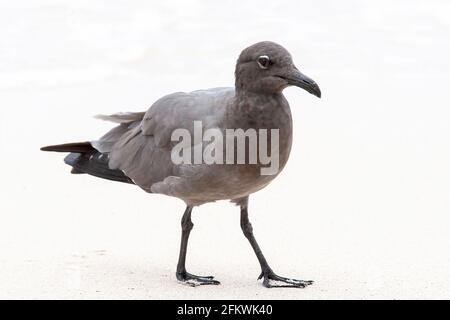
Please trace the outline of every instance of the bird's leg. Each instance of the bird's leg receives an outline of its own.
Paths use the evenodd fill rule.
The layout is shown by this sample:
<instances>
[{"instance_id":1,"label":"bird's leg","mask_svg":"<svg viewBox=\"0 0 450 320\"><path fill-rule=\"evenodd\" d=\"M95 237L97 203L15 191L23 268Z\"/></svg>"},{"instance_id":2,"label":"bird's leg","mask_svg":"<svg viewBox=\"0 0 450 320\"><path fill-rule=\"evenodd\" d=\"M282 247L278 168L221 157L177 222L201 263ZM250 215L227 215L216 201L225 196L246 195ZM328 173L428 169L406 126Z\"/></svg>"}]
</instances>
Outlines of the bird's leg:
<instances>
[{"instance_id":1,"label":"bird's leg","mask_svg":"<svg viewBox=\"0 0 450 320\"><path fill-rule=\"evenodd\" d=\"M313 283L313 281L307 281L281 277L275 274L268 264L253 234L253 229L248 217L248 212L247 203L241 204L241 219L240 221L241 227L245 236L249 241L258 259L261 266L262 271L258 279L259 280L263 277L263 285L268 288L275 287L288 287L303 288Z\"/></svg>"},{"instance_id":2,"label":"bird's leg","mask_svg":"<svg viewBox=\"0 0 450 320\"><path fill-rule=\"evenodd\" d=\"M191 286L206 285L217 285L221 283L215 279L214 281L212 276L198 276L191 274L186 271L185 265L188 241L190 233L193 227L193 224L191 220L191 214L193 207L191 206L187 206L181 221L182 230L181 243L177 268L176 275L177 279L182 282L186 284Z\"/></svg>"}]
</instances>

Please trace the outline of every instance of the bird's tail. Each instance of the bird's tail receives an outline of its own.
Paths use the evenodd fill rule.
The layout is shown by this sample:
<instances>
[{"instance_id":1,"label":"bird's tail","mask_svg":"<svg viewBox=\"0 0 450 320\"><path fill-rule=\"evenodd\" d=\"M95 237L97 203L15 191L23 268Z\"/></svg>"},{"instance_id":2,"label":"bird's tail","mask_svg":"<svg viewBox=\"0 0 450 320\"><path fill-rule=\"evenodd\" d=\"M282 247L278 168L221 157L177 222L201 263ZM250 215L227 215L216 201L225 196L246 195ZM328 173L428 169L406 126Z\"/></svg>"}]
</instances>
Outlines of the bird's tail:
<instances>
[{"instance_id":1,"label":"bird's tail","mask_svg":"<svg viewBox=\"0 0 450 320\"><path fill-rule=\"evenodd\" d=\"M132 180L125 175L121 170L114 169L110 169L108 164L109 160L108 154L102 153L95 149L90 142L81 142L77 143L72 143L48 146L40 148L42 151L65 152L70 152L63 161L72 167L71 173L76 174L81 174L85 173L94 176L105 179L133 184Z\"/></svg>"},{"instance_id":2,"label":"bird's tail","mask_svg":"<svg viewBox=\"0 0 450 320\"><path fill-rule=\"evenodd\" d=\"M118 169L110 169L109 164L109 155L112 151L114 144L125 134L137 126L144 118L145 112L126 112L106 116L102 115L97 116L98 119L114 122L120 124L112 129L97 141L89 142L81 142L47 146L40 149L43 151L64 152L70 152L64 160L66 164L72 166L72 173L77 174L84 173L105 179L134 184L132 180L124 174L124 172Z\"/></svg>"}]
</instances>

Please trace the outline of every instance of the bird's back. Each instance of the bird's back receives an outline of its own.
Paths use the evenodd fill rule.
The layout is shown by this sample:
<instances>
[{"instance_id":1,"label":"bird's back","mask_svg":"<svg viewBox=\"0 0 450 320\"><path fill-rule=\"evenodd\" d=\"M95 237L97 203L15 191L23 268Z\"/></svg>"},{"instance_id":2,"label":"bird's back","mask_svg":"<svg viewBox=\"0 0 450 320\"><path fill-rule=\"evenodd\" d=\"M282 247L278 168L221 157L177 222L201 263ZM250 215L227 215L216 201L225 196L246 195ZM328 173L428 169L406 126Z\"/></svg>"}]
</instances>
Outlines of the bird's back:
<instances>
[{"instance_id":1,"label":"bird's back","mask_svg":"<svg viewBox=\"0 0 450 320\"><path fill-rule=\"evenodd\" d=\"M174 164L171 159L171 151L175 142L171 141L172 132L177 129L185 129L194 135L194 121L201 121L204 128L221 127L227 105L234 99L234 88L214 88L206 90L199 90L188 93L182 92L170 94L161 98L152 105L146 113L135 113L135 118L126 113L109 116L101 116L102 119L119 123L120 124L98 140L91 143L95 148L108 155L110 168L114 170L118 169L123 171L133 182L148 192L152 192L152 185L172 176L179 174L180 166Z\"/></svg>"}]
</instances>

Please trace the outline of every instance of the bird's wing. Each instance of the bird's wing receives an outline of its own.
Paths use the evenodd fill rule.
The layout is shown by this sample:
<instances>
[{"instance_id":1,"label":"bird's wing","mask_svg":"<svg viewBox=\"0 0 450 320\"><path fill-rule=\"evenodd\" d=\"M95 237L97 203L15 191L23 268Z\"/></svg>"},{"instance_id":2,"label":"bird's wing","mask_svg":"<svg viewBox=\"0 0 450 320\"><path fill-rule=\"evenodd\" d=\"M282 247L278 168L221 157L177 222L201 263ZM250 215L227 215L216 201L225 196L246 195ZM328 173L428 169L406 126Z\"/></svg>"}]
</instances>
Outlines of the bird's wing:
<instances>
[{"instance_id":1,"label":"bird's wing","mask_svg":"<svg viewBox=\"0 0 450 320\"><path fill-rule=\"evenodd\" d=\"M186 129L193 133L194 121L202 121L202 128L208 128L220 126L220 123L227 104L234 95L234 88L215 88L206 90L200 90L188 93L181 92L168 95L158 100L148 111L145 115L142 124L142 131L144 135L153 135L158 146L166 146L170 144L172 132L179 128Z\"/></svg>"},{"instance_id":2,"label":"bird's wing","mask_svg":"<svg viewBox=\"0 0 450 320\"><path fill-rule=\"evenodd\" d=\"M144 115L138 114L143 119L134 121L125 116L122 123L119 116L113 117L121 124L112 130L93 145L109 152L109 165L111 169L120 169L138 185L148 192L153 184L161 181L170 176L176 176L178 172L177 167L171 160L171 149L174 144L171 140L172 131L179 128L186 129L193 133L193 121L202 121L203 128L219 126L224 117L226 106L234 95L234 88L217 88L213 89L196 91L189 93L176 93L168 95L156 101Z\"/></svg>"}]
</instances>

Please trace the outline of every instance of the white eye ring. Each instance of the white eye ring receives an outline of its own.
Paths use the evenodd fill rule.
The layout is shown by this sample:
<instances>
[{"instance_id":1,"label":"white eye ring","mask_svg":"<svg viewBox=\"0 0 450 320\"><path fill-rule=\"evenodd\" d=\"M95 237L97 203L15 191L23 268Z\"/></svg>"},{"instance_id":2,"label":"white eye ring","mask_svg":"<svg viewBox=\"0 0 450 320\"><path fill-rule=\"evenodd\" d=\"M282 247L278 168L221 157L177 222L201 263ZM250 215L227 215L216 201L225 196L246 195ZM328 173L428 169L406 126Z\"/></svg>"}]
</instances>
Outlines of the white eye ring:
<instances>
[{"instance_id":1,"label":"white eye ring","mask_svg":"<svg viewBox=\"0 0 450 320\"><path fill-rule=\"evenodd\" d=\"M270 63L270 58L266 55L261 55L263 56L259 56L257 60L258 66L262 69L267 69L269 67Z\"/></svg>"}]
</instances>

